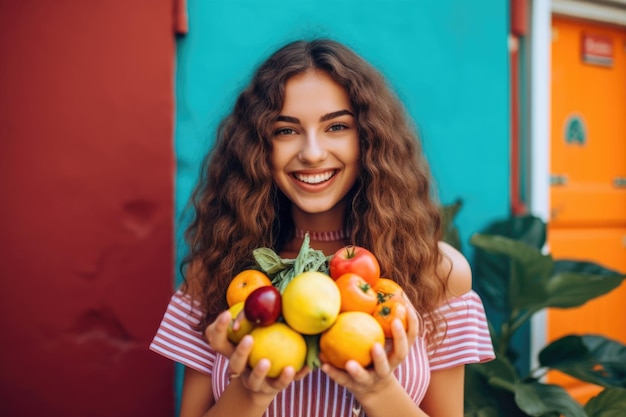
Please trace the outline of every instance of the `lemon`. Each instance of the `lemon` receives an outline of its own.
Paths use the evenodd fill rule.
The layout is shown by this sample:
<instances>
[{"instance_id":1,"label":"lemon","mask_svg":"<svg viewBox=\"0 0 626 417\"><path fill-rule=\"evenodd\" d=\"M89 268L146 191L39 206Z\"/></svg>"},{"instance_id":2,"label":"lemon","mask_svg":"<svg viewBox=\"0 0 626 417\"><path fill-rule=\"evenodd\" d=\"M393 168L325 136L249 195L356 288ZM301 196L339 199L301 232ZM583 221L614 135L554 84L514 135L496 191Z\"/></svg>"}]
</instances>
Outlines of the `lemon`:
<instances>
[{"instance_id":1,"label":"lemon","mask_svg":"<svg viewBox=\"0 0 626 417\"><path fill-rule=\"evenodd\" d=\"M244 306L244 301L235 304L229 308L232 318L231 322L227 330L227 336L230 341L235 344L238 344L245 335L250 333L253 328L254 328L254 324L247 319L243 313L241 318L240 316L239 324L239 328L235 331L233 328L234 321L241 312Z\"/></svg>"},{"instance_id":2,"label":"lemon","mask_svg":"<svg viewBox=\"0 0 626 417\"><path fill-rule=\"evenodd\" d=\"M292 366L297 373L303 366L306 358L307 346L304 337L284 323L280 322L276 322L268 326L261 326L254 328L250 334L254 340L251 352L248 359L248 365L253 368L261 359L265 358L269 360L271 364L267 376L273 378L279 376L283 369L287 366Z\"/></svg>"},{"instance_id":3,"label":"lemon","mask_svg":"<svg viewBox=\"0 0 626 417\"><path fill-rule=\"evenodd\" d=\"M341 305L341 298L339 289L333 279L329 276L320 272L308 271L295 276L287 285L282 295L282 310L283 316L288 325L300 333L307 335L319 334L330 327L336 319L340 311Z\"/></svg>"}]
</instances>

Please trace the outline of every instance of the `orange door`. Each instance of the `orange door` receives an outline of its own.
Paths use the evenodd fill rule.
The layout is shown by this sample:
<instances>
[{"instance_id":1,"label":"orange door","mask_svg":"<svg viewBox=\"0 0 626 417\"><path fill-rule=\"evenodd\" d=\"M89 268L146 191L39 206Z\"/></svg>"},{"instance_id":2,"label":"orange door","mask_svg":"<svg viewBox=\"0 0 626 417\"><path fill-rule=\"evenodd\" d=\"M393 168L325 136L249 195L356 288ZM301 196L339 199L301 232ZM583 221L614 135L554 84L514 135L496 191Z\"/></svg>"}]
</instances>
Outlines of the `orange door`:
<instances>
[{"instance_id":1,"label":"orange door","mask_svg":"<svg viewBox=\"0 0 626 417\"><path fill-rule=\"evenodd\" d=\"M548 240L552 255L557 259L567 258L592 261L622 272L626 270L626 29L601 24L555 17L553 23L552 60L551 177L550 201L551 215L548 225ZM568 334L600 334L626 343L626 283L619 288L576 309L551 309L548 313L547 326L548 342ZM566 387L575 398L584 403L601 389L553 372L549 379Z\"/></svg>"}]
</instances>

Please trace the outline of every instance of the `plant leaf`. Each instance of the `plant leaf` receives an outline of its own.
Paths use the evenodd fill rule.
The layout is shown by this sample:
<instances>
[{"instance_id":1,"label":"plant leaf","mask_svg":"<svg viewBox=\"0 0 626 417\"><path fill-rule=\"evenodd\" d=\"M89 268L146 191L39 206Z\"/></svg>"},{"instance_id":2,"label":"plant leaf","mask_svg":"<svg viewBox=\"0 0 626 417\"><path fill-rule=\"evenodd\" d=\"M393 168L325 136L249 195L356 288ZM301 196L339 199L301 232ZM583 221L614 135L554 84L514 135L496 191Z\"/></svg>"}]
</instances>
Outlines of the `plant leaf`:
<instances>
[{"instance_id":1,"label":"plant leaf","mask_svg":"<svg viewBox=\"0 0 626 417\"><path fill-rule=\"evenodd\" d=\"M607 388L588 401L584 408L589 417L622 417L626 416L626 389L622 388Z\"/></svg>"},{"instance_id":2,"label":"plant leaf","mask_svg":"<svg viewBox=\"0 0 626 417\"><path fill-rule=\"evenodd\" d=\"M539 218L530 214L516 216L511 216L503 220L492 222L488 227L483 230L484 234L504 236L524 243L537 249L542 249L546 241L546 227L544 222Z\"/></svg>"},{"instance_id":3,"label":"plant leaf","mask_svg":"<svg viewBox=\"0 0 626 417\"><path fill-rule=\"evenodd\" d=\"M509 299L508 293L509 277L511 272L510 259L506 256L477 247L474 253L474 270L476 289L485 299L486 304L497 311L505 312L510 309L507 303ZM540 250L545 245L546 233L545 223L537 217L530 215L522 216L513 216L503 220L493 222L483 230L482 235L495 235L510 238Z\"/></svg>"},{"instance_id":4,"label":"plant leaf","mask_svg":"<svg viewBox=\"0 0 626 417\"><path fill-rule=\"evenodd\" d=\"M492 236L480 234L475 234L471 239L471 243L484 250L506 256L511 260L511 271L507 293L509 309L537 311L547 307L567 308L579 306L594 298L607 293L619 286L626 276L587 262L562 261L554 262L550 255L543 255L539 250L524 243L500 236ZM576 271L592 271L595 273L582 273ZM565 270L570 267L574 270Z\"/></svg>"},{"instance_id":5,"label":"plant leaf","mask_svg":"<svg viewBox=\"0 0 626 417\"><path fill-rule=\"evenodd\" d=\"M480 364L470 364L466 366L465 379L465 388L464 405L465 417L497 417L501 416L514 417L528 417L518 408L513 399L513 393L507 390L503 390L490 384L484 369L488 363L482 363ZM499 374L505 378L511 378L503 375L511 374L515 373L510 364L500 364L493 367L491 371L486 373L493 375Z\"/></svg>"},{"instance_id":6,"label":"plant leaf","mask_svg":"<svg viewBox=\"0 0 626 417\"><path fill-rule=\"evenodd\" d=\"M542 366L553 368L583 381L607 387L619 387L626 388L626 345L600 335L568 335L553 342L542 350L539 354L539 361Z\"/></svg>"},{"instance_id":7,"label":"plant leaf","mask_svg":"<svg viewBox=\"0 0 626 417\"><path fill-rule=\"evenodd\" d=\"M563 272L570 272L585 273L595 275L600 275L611 276L618 275L625 276L625 275L596 263L586 261L582 261L565 259L556 260L554 264L554 273Z\"/></svg>"},{"instance_id":8,"label":"plant leaf","mask_svg":"<svg viewBox=\"0 0 626 417\"><path fill-rule=\"evenodd\" d=\"M543 307L548 307L567 308L580 306L592 299L605 294L611 291L619 286L623 280L625 276L615 275L597 275L584 273L568 272L559 272L549 277L545 287L546 297L543 303Z\"/></svg>"},{"instance_id":9,"label":"plant leaf","mask_svg":"<svg viewBox=\"0 0 626 417\"><path fill-rule=\"evenodd\" d=\"M539 249L533 247L523 242L514 240L506 237L494 235L486 235L478 233L472 236L470 241L474 245L486 251L506 256L512 263L510 273L506 273L505 277L509 276L508 285L503 291L508 300L508 308L521 310L526 309L532 309L542 305L546 297L545 283L548 279L553 268L553 262L551 256L542 254Z\"/></svg>"},{"instance_id":10,"label":"plant leaf","mask_svg":"<svg viewBox=\"0 0 626 417\"><path fill-rule=\"evenodd\" d=\"M523 411L531 416L541 416L553 414L568 417L588 417L581 405L572 398L564 389L559 386L539 383L538 382L524 383L520 382L515 385L515 402Z\"/></svg>"},{"instance_id":11,"label":"plant leaf","mask_svg":"<svg viewBox=\"0 0 626 417\"><path fill-rule=\"evenodd\" d=\"M489 380L495 378L505 383L506 384L500 384L500 388L504 388L512 392L514 384L518 382L519 378L513 365L506 356L498 356L491 361L483 363L479 366L475 366L475 371L487 378ZM502 385L507 385L506 388Z\"/></svg>"},{"instance_id":12,"label":"plant leaf","mask_svg":"<svg viewBox=\"0 0 626 417\"><path fill-rule=\"evenodd\" d=\"M253 250L253 255L257 264L261 267L261 269L271 276L293 265L294 260L280 258L272 249L263 247Z\"/></svg>"}]
</instances>

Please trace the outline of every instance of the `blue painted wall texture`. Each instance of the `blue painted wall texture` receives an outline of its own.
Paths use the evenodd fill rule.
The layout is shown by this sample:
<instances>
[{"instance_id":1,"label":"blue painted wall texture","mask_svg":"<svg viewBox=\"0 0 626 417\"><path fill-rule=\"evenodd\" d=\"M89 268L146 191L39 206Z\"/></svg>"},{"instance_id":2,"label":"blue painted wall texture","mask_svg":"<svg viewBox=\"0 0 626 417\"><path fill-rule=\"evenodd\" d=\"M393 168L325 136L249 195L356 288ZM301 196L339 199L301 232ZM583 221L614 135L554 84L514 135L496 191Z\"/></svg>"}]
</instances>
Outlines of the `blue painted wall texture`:
<instances>
[{"instance_id":1,"label":"blue painted wall texture","mask_svg":"<svg viewBox=\"0 0 626 417\"><path fill-rule=\"evenodd\" d=\"M509 78L507 39L508 29L508 2L500 0L410 0L299 0L189 0L189 34L179 39L177 52L175 145L177 154L176 209L180 258L182 228L181 213L196 179L199 162L213 142L213 135L220 118L229 111L237 93L247 82L254 67L279 45L301 37L330 37L348 44L382 71L403 100L420 131L424 149L430 161L440 199L445 205L460 197L465 203L456 220L466 253L471 253L467 238L492 220L507 215L509 207Z\"/></svg>"}]
</instances>

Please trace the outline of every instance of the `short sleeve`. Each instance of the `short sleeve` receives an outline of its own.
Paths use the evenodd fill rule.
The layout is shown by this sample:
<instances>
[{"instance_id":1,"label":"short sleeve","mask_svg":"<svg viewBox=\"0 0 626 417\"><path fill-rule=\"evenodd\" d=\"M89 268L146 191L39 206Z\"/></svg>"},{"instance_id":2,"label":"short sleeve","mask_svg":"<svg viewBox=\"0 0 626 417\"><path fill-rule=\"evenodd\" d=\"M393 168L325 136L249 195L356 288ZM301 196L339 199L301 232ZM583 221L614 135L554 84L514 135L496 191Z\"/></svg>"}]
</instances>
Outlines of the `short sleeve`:
<instances>
[{"instance_id":1,"label":"short sleeve","mask_svg":"<svg viewBox=\"0 0 626 417\"><path fill-rule=\"evenodd\" d=\"M450 299L438 309L441 314L446 321L448 327L441 329L435 339L435 346L429 350L429 360L432 371L450 368L462 364L487 362L495 358L494 352L483 304L478 294L472 290L461 296Z\"/></svg>"},{"instance_id":2,"label":"short sleeve","mask_svg":"<svg viewBox=\"0 0 626 417\"><path fill-rule=\"evenodd\" d=\"M204 340L201 332L195 329L202 316L202 312L198 304L189 297L179 290L172 297L155 336L149 348L158 354L208 375L212 374L215 361L216 353Z\"/></svg>"}]
</instances>

